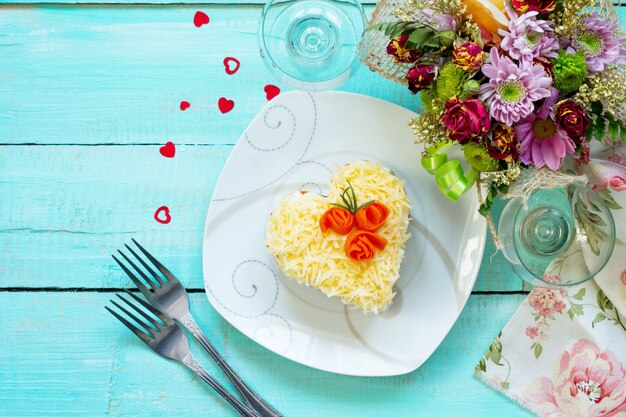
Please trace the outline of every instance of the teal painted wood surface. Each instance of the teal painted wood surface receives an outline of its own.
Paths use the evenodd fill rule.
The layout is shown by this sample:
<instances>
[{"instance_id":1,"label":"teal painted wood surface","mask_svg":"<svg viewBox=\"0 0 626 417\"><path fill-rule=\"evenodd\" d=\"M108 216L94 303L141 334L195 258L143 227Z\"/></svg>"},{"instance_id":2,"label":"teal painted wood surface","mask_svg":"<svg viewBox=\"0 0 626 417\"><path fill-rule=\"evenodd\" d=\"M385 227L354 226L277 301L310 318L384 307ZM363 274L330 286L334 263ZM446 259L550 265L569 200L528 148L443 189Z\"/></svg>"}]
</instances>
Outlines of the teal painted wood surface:
<instances>
[{"instance_id":1,"label":"teal painted wood surface","mask_svg":"<svg viewBox=\"0 0 626 417\"><path fill-rule=\"evenodd\" d=\"M247 124L266 102L263 86L275 81L262 62L258 50L256 33L261 6L211 6L202 7L212 19L210 24L197 29L192 22L197 6L91 6L78 9L64 6L24 7L7 6L0 8L0 69L2 73L0 84L0 143L74 144L119 143L161 143L167 139L176 143L199 144L234 144ZM384 79L362 67L343 89L415 106L416 100L405 88ZM231 55L241 61L241 69L231 77L224 72L223 59ZM235 100L235 109L224 116L216 108L220 96ZM180 100L190 101L191 107L183 113L179 109Z\"/></svg>"},{"instance_id":2,"label":"teal painted wood surface","mask_svg":"<svg viewBox=\"0 0 626 417\"><path fill-rule=\"evenodd\" d=\"M108 256L133 236L143 242L181 277L186 286L201 290L201 242L204 217L212 190L230 150L251 118L266 103L262 87L272 81L256 52L256 23L261 10L260 0L216 0L206 5L0 5L0 318L0 361L0 416L151 416L170 415L231 417L235 413L185 370L152 354L101 308L115 294L100 291L128 286L128 282ZM475 292L449 336L422 368L406 376L379 379L343 377L309 369L268 352L232 328L213 311L202 292L191 295L201 326L214 332L214 343L253 385L288 416L377 417L398 416L528 416L526 412L470 377L474 364L524 298L522 285L500 254L490 259L494 244L488 243ZM343 89L398 102L411 108L416 100L402 88L362 69ZM229 54L242 60L241 71L230 77L223 72L222 59ZM163 226L152 219L155 208L167 204L172 210L173 222ZM212 17L211 25L198 29L191 24L193 13L200 8ZM236 100L235 111L220 115L215 104L221 95ZM169 139L178 145L175 159L161 158L158 147ZM177 107L181 100L189 100L193 107L182 113ZM626 8L620 8L620 16L626 21Z\"/></svg>"},{"instance_id":3,"label":"teal painted wood surface","mask_svg":"<svg viewBox=\"0 0 626 417\"><path fill-rule=\"evenodd\" d=\"M134 335L122 327L102 307L114 294L89 293L10 293L0 293L0 306L12 305L5 312L4 322L7 327L0 335L3 364L0 368L0 416L186 416L236 417L234 413L200 381L177 364L165 361L144 347ZM200 325L216 336L212 338L217 347L251 384L288 417L412 417L416 416L475 417L523 417L529 415L512 402L485 387L470 375L475 363L523 299L524 295L473 295L460 319L442 345L418 371L404 376L388 378L362 378L339 376L311 369L284 359L255 344L226 323L212 310L203 294L193 294L192 307L199 317ZM193 345L203 363L213 370L209 359Z\"/></svg>"}]
</instances>

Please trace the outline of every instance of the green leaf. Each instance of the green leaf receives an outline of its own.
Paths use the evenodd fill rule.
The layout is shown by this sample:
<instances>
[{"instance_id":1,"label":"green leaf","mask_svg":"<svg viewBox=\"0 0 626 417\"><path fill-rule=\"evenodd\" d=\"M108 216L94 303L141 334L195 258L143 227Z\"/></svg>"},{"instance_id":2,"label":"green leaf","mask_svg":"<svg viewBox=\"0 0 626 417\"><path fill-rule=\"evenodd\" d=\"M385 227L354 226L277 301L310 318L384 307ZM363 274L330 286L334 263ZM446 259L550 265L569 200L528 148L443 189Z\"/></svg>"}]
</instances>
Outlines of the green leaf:
<instances>
[{"instance_id":1,"label":"green leaf","mask_svg":"<svg viewBox=\"0 0 626 417\"><path fill-rule=\"evenodd\" d=\"M580 289L575 295L571 296L571 298L581 301L582 301L583 298L585 294L586 290L584 287Z\"/></svg>"},{"instance_id":2,"label":"green leaf","mask_svg":"<svg viewBox=\"0 0 626 417\"><path fill-rule=\"evenodd\" d=\"M622 209L622 208L614 199L609 189L605 189L599 193L602 198L609 208L614 210L618 209Z\"/></svg>"},{"instance_id":3,"label":"green leaf","mask_svg":"<svg viewBox=\"0 0 626 417\"><path fill-rule=\"evenodd\" d=\"M507 381L505 381L501 383L501 388L505 390L510 388L510 383Z\"/></svg>"},{"instance_id":4,"label":"green leaf","mask_svg":"<svg viewBox=\"0 0 626 417\"><path fill-rule=\"evenodd\" d=\"M407 33L413 29L420 27L420 25L416 23L412 22L387 22L383 23L372 25L365 29L365 32L375 30L384 31L385 35L392 39L404 33Z\"/></svg>"},{"instance_id":5,"label":"green leaf","mask_svg":"<svg viewBox=\"0 0 626 417\"><path fill-rule=\"evenodd\" d=\"M542 345L538 343L535 347L534 350L534 355L537 360L542 353L542 349L543 351Z\"/></svg>"},{"instance_id":6,"label":"green leaf","mask_svg":"<svg viewBox=\"0 0 626 417\"><path fill-rule=\"evenodd\" d=\"M594 123L596 123L592 121L587 131L585 139L587 141L591 141L592 137L593 137L594 127L595 126Z\"/></svg>"},{"instance_id":7,"label":"green leaf","mask_svg":"<svg viewBox=\"0 0 626 417\"><path fill-rule=\"evenodd\" d=\"M502 344L500 340L498 339L497 339L493 342L493 346L498 352L502 352Z\"/></svg>"},{"instance_id":8,"label":"green leaf","mask_svg":"<svg viewBox=\"0 0 626 417\"><path fill-rule=\"evenodd\" d=\"M595 328L595 325L603 321L607 318L605 314L601 313L598 313L592 322L592 328Z\"/></svg>"},{"instance_id":9,"label":"green leaf","mask_svg":"<svg viewBox=\"0 0 626 417\"><path fill-rule=\"evenodd\" d=\"M594 126L594 134L597 140L601 141L604 138L606 127L605 119L601 117L598 117Z\"/></svg>"},{"instance_id":10,"label":"green leaf","mask_svg":"<svg viewBox=\"0 0 626 417\"><path fill-rule=\"evenodd\" d=\"M571 320L575 319L574 318L574 314L572 309L569 309L567 312L567 313Z\"/></svg>"},{"instance_id":11,"label":"green leaf","mask_svg":"<svg viewBox=\"0 0 626 417\"><path fill-rule=\"evenodd\" d=\"M610 121L614 121L615 120L613 114L609 112L605 112L603 116L606 119Z\"/></svg>"},{"instance_id":12,"label":"green leaf","mask_svg":"<svg viewBox=\"0 0 626 417\"><path fill-rule=\"evenodd\" d=\"M617 122L613 121L612 120L609 124L608 131L609 129L609 135L612 141L614 141L617 139L619 131L619 126Z\"/></svg>"},{"instance_id":13,"label":"green leaf","mask_svg":"<svg viewBox=\"0 0 626 417\"><path fill-rule=\"evenodd\" d=\"M497 365L502 366L504 365L500 362L501 360L501 352L495 349L491 351L491 361Z\"/></svg>"},{"instance_id":14,"label":"green leaf","mask_svg":"<svg viewBox=\"0 0 626 417\"><path fill-rule=\"evenodd\" d=\"M613 304L610 300L605 294L602 290L599 290L597 294L597 302L598 306L602 311L606 313L609 310L613 310L614 308Z\"/></svg>"},{"instance_id":15,"label":"green leaf","mask_svg":"<svg viewBox=\"0 0 626 417\"><path fill-rule=\"evenodd\" d=\"M591 108L592 113L594 113L598 115L601 115L603 112L603 106L601 102L597 101L592 103Z\"/></svg>"},{"instance_id":16,"label":"green leaf","mask_svg":"<svg viewBox=\"0 0 626 417\"><path fill-rule=\"evenodd\" d=\"M439 49L440 45L435 42L435 32L431 29L424 27L418 27L411 32L407 40L406 47L413 49L426 49L430 48Z\"/></svg>"},{"instance_id":17,"label":"green leaf","mask_svg":"<svg viewBox=\"0 0 626 417\"><path fill-rule=\"evenodd\" d=\"M407 42L413 44L420 44L424 42L429 36L429 34L433 32L429 29L425 27L421 27L414 30L410 33Z\"/></svg>"},{"instance_id":18,"label":"green leaf","mask_svg":"<svg viewBox=\"0 0 626 417\"><path fill-rule=\"evenodd\" d=\"M477 366L477 369L483 372L486 372L486 362L484 358L483 359L482 357Z\"/></svg>"},{"instance_id":19,"label":"green leaf","mask_svg":"<svg viewBox=\"0 0 626 417\"><path fill-rule=\"evenodd\" d=\"M567 312L572 311L573 316L580 316L584 314L584 312L583 305L574 303L570 303L570 310Z\"/></svg>"},{"instance_id":20,"label":"green leaf","mask_svg":"<svg viewBox=\"0 0 626 417\"><path fill-rule=\"evenodd\" d=\"M600 226L605 225L603 220L596 214L590 211L583 201L579 200L574 205L574 216L586 236L590 248L595 255L599 255L600 251L600 242L604 241L607 237L606 233Z\"/></svg>"}]
</instances>

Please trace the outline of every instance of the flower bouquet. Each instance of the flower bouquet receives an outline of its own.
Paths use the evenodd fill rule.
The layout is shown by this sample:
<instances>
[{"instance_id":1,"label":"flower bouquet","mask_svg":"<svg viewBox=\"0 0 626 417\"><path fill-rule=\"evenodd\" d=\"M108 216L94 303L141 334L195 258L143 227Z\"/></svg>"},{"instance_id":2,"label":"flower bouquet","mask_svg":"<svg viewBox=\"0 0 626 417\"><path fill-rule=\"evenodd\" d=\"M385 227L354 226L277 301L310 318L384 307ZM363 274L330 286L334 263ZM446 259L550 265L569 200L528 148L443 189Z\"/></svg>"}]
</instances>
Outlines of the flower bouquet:
<instances>
[{"instance_id":1,"label":"flower bouquet","mask_svg":"<svg viewBox=\"0 0 626 417\"><path fill-rule=\"evenodd\" d=\"M509 187L527 178L527 173L564 171L564 161L571 172L588 162L590 140L615 141L626 139L626 39L622 34L614 8L609 1L580 0L384 0L378 6L361 43L361 59L372 69L391 79L405 84L412 93L420 95L423 110L419 116L409 122L419 142L425 145L421 163L434 176L441 192L452 200L456 200L478 182L488 190L484 200L479 185L480 212L487 216L496 195L509 192ZM461 147L465 161L450 160L445 149L454 146Z\"/></svg>"}]
</instances>

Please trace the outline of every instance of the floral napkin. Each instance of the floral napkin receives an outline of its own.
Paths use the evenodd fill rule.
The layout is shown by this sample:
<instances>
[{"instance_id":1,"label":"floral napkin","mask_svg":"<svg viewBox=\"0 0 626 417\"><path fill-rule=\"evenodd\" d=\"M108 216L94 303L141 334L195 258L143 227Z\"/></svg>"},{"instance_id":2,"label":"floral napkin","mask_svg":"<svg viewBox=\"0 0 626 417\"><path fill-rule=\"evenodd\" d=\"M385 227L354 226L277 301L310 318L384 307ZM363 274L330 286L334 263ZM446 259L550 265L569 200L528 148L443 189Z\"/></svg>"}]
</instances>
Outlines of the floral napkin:
<instances>
[{"instance_id":1,"label":"floral napkin","mask_svg":"<svg viewBox=\"0 0 626 417\"><path fill-rule=\"evenodd\" d=\"M617 228L617 242L609 263L595 278L580 286L569 288L534 288L476 366L475 375L489 386L503 393L538 416L547 417L626 417L626 168L622 164L626 159L616 153L611 153L613 162L593 160L584 169L594 187L607 195Z\"/></svg>"}]
</instances>

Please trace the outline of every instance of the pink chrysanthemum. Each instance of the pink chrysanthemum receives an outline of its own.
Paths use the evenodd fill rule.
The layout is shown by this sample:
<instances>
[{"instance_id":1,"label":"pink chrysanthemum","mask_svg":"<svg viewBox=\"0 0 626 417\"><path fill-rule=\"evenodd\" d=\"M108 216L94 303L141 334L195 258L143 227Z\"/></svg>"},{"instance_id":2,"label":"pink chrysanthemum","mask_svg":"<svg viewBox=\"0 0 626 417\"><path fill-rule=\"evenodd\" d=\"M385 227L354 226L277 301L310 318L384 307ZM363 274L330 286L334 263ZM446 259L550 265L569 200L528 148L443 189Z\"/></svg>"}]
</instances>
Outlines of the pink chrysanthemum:
<instances>
[{"instance_id":1,"label":"pink chrysanthemum","mask_svg":"<svg viewBox=\"0 0 626 417\"><path fill-rule=\"evenodd\" d=\"M516 135L520 138L521 150L520 160L524 163L541 169L544 165L553 170L559 169L566 155L574 153L575 149L574 143L569 137L566 132L559 128L559 127L551 117L541 118L539 112L531 115L515 126Z\"/></svg>"},{"instance_id":2,"label":"pink chrysanthemum","mask_svg":"<svg viewBox=\"0 0 626 417\"><path fill-rule=\"evenodd\" d=\"M599 17L598 12L594 11L592 14L582 19L582 27L576 34L569 44L570 50L581 51L585 54L589 72L602 72L607 64L622 63L626 62L626 38L615 36L619 27L619 21L616 19L610 20Z\"/></svg>"},{"instance_id":3,"label":"pink chrysanthemum","mask_svg":"<svg viewBox=\"0 0 626 417\"><path fill-rule=\"evenodd\" d=\"M531 114L535 108L534 102L551 95L549 90L552 80L546 73L542 66L529 63L522 63L518 66L509 57L501 57L496 48L492 48L490 54L491 62L482 67L483 74L490 79L488 83L483 84L480 89L479 98L490 105L490 115L496 120L510 126Z\"/></svg>"},{"instance_id":4,"label":"pink chrysanthemum","mask_svg":"<svg viewBox=\"0 0 626 417\"><path fill-rule=\"evenodd\" d=\"M547 20L538 20L536 17L539 12L533 11L518 16L514 14L508 24L508 31L500 29L499 33L503 38L501 44L501 48L506 51L513 58L521 61L530 62L539 57L550 58L556 58L559 47L559 43L553 31L553 23Z\"/></svg>"}]
</instances>

